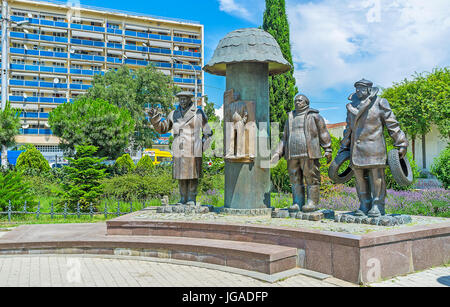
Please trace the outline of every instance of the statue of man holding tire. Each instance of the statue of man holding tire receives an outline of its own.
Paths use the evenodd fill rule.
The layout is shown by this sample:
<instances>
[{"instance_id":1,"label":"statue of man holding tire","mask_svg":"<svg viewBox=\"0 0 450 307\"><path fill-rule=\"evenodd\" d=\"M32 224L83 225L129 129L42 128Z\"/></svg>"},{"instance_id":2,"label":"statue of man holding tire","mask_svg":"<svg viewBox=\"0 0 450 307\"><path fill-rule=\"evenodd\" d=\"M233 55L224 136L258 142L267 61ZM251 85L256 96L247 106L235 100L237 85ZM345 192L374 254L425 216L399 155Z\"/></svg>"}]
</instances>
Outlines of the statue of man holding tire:
<instances>
[{"instance_id":1,"label":"statue of man holding tire","mask_svg":"<svg viewBox=\"0 0 450 307\"><path fill-rule=\"evenodd\" d=\"M350 167L353 171L355 176L357 193L360 201L360 208L354 213L358 216L380 217L385 214L385 198L386 194L385 171L387 160L386 145L383 132L385 126L394 143L394 147L398 148L399 159L403 159L407 153L408 141L406 135L401 129L397 120L387 100L378 96L379 89L373 86L371 81L363 79L355 83L356 92L349 97L350 102L347 106L347 125L336 161L340 155L350 154Z\"/></svg>"}]
</instances>

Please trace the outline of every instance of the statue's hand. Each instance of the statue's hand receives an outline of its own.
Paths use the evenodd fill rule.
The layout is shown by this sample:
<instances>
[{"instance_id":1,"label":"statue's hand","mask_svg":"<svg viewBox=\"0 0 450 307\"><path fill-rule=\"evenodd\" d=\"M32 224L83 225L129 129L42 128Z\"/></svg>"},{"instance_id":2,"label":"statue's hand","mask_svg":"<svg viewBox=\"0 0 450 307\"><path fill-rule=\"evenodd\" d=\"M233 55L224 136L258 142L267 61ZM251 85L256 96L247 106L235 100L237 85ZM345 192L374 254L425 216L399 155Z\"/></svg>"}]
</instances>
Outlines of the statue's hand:
<instances>
[{"instance_id":1,"label":"statue's hand","mask_svg":"<svg viewBox=\"0 0 450 307\"><path fill-rule=\"evenodd\" d=\"M342 153L342 152L349 151L349 149L341 147L338 151L338 155Z\"/></svg>"},{"instance_id":2,"label":"statue's hand","mask_svg":"<svg viewBox=\"0 0 450 307\"><path fill-rule=\"evenodd\" d=\"M332 160L332 154L331 152L327 152L326 151L325 156L327 160L327 164L330 164Z\"/></svg>"},{"instance_id":3,"label":"statue's hand","mask_svg":"<svg viewBox=\"0 0 450 307\"><path fill-rule=\"evenodd\" d=\"M280 155L277 153L275 153L272 158L270 162L273 165L279 164L278 163L280 159Z\"/></svg>"},{"instance_id":4,"label":"statue's hand","mask_svg":"<svg viewBox=\"0 0 450 307\"><path fill-rule=\"evenodd\" d=\"M151 117L155 117L157 115L158 111L154 108L150 108L148 112L149 116Z\"/></svg>"},{"instance_id":5,"label":"statue's hand","mask_svg":"<svg viewBox=\"0 0 450 307\"><path fill-rule=\"evenodd\" d=\"M406 155L407 151L407 147L401 147L397 150L399 151L399 155L400 159L403 159Z\"/></svg>"}]
</instances>

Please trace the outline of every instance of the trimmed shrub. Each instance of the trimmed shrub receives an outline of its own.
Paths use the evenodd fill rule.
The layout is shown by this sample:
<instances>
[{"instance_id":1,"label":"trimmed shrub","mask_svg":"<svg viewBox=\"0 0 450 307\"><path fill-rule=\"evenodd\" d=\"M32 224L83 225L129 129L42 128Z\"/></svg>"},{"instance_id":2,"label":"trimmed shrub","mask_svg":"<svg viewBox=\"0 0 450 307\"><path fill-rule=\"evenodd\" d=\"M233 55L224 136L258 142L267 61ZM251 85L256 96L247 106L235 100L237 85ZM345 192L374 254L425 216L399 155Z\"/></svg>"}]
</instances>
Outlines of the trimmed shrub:
<instances>
[{"instance_id":1,"label":"trimmed shrub","mask_svg":"<svg viewBox=\"0 0 450 307\"><path fill-rule=\"evenodd\" d=\"M431 168L431 170L432 174L436 176L442 183L445 188L449 190L450 184L450 146L447 146L445 150L443 150L437 158L435 158L434 162Z\"/></svg>"},{"instance_id":2,"label":"trimmed shrub","mask_svg":"<svg viewBox=\"0 0 450 307\"><path fill-rule=\"evenodd\" d=\"M139 161L136 167L135 171L137 174L144 175L151 173L154 168L154 165L152 160L149 155L144 155Z\"/></svg>"},{"instance_id":3,"label":"trimmed shrub","mask_svg":"<svg viewBox=\"0 0 450 307\"><path fill-rule=\"evenodd\" d=\"M20 154L17 160L16 169L26 175L40 175L43 173L48 173L51 169L48 162L44 157L40 151L36 149L34 145L26 145L26 151Z\"/></svg>"},{"instance_id":4,"label":"trimmed shrub","mask_svg":"<svg viewBox=\"0 0 450 307\"><path fill-rule=\"evenodd\" d=\"M104 197L108 198L112 198L116 200L128 202L135 200L142 200L159 199L166 195L170 196L177 187L177 182L172 179L172 174L168 172L161 172L157 175L150 175L142 176L135 174L128 174L103 180L102 183L104 187Z\"/></svg>"},{"instance_id":5,"label":"trimmed shrub","mask_svg":"<svg viewBox=\"0 0 450 307\"><path fill-rule=\"evenodd\" d=\"M115 172L120 175L127 174L133 172L136 168L136 166L131 158L129 154L124 154L123 156L119 157L116 161L114 165Z\"/></svg>"}]
</instances>

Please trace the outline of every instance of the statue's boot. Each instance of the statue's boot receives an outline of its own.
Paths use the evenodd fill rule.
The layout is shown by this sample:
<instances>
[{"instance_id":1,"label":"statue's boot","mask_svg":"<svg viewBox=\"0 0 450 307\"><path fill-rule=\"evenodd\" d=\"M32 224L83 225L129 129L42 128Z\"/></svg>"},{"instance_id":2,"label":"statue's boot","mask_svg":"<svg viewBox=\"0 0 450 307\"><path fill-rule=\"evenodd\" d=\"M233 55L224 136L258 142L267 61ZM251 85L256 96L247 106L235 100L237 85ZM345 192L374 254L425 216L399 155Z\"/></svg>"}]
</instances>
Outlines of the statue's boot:
<instances>
[{"instance_id":1,"label":"statue's boot","mask_svg":"<svg viewBox=\"0 0 450 307\"><path fill-rule=\"evenodd\" d=\"M300 211L305 204L305 189L304 185L298 184L292 184L293 204L291 208L294 208L298 206L298 207Z\"/></svg>"},{"instance_id":2,"label":"statue's boot","mask_svg":"<svg viewBox=\"0 0 450 307\"><path fill-rule=\"evenodd\" d=\"M188 200L188 184L187 180L179 180L179 189L181 198L179 202L175 205L185 205Z\"/></svg>"},{"instance_id":3,"label":"statue's boot","mask_svg":"<svg viewBox=\"0 0 450 307\"><path fill-rule=\"evenodd\" d=\"M369 197L367 193L360 193L360 207L359 209L355 211L355 215L358 216L366 216L371 208L372 203L372 199Z\"/></svg>"},{"instance_id":4,"label":"statue's boot","mask_svg":"<svg viewBox=\"0 0 450 307\"><path fill-rule=\"evenodd\" d=\"M307 203L302 209L303 212L312 212L316 211L318 206L320 195L320 186L318 185L308 185L307 188Z\"/></svg>"},{"instance_id":5,"label":"statue's boot","mask_svg":"<svg viewBox=\"0 0 450 307\"><path fill-rule=\"evenodd\" d=\"M187 198L187 202L186 205L191 206L196 206L196 201L198 184L198 180L194 179L188 181L188 189L187 194L188 194Z\"/></svg>"},{"instance_id":6,"label":"statue's boot","mask_svg":"<svg viewBox=\"0 0 450 307\"><path fill-rule=\"evenodd\" d=\"M368 212L368 216L372 218L375 218L380 217L385 214L384 206L377 197L373 201L372 208Z\"/></svg>"}]
</instances>

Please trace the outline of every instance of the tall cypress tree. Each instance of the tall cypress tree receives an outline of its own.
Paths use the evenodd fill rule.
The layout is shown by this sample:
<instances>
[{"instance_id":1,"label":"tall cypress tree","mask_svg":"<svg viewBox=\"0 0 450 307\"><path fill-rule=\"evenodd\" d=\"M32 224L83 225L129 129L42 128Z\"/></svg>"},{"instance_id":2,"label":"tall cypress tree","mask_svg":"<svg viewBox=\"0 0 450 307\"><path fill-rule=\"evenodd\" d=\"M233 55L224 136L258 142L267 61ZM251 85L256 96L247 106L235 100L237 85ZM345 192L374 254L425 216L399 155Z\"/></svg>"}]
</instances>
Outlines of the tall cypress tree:
<instances>
[{"instance_id":1,"label":"tall cypress tree","mask_svg":"<svg viewBox=\"0 0 450 307\"><path fill-rule=\"evenodd\" d=\"M285 122L287 119L287 113L293 110L294 106L294 96L298 93L298 89L295 84L294 71L291 51L289 27L286 10L285 0L266 0L266 9L264 13L263 24L263 29L272 35L276 40L280 46L282 53L285 58L292 66L291 70L283 74L269 77L270 116L271 122L280 122L280 134L282 134Z\"/></svg>"}]
</instances>

